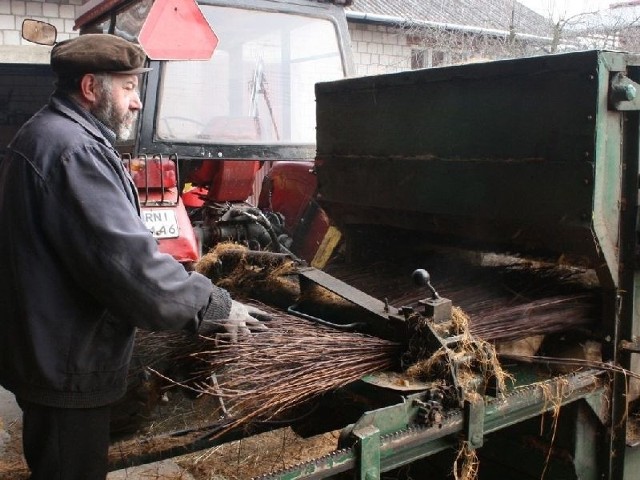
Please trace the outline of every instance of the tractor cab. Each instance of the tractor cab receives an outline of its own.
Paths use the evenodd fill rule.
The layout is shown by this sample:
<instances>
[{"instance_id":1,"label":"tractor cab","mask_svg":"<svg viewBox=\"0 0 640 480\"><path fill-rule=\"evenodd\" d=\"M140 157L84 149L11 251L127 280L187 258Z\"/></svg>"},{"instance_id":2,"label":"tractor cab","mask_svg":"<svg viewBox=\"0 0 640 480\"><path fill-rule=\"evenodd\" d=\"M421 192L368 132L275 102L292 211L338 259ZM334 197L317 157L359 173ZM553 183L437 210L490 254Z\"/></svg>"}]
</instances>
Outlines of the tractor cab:
<instances>
[{"instance_id":1,"label":"tractor cab","mask_svg":"<svg viewBox=\"0 0 640 480\"><path fill-rule=\"evenodd\" d=\"M220 241L237 241L254 249L290 252L298 225L315 220L302 217L312 211L317 218L319 209L311 208L316 184L312 169L315 152L315 83L347 77L353 70L345 15L340 2L265 0L238 1L152 0L94 0L82 6L75 24L80 33L111 33L138 43L147 54L150 71L140 79L141 97L144 106L133 138L119 148L140 193L142 217L162 249L187 265L196 261L202 253ZM320 216L319 238L297 240L306 260L311 261L328 228L328 218ZM274 165L285 160L291 181L269 181L269 173ZM262 192L261 209L257 208L263 182L271 190Z\"/></svg>"}]
</instances>

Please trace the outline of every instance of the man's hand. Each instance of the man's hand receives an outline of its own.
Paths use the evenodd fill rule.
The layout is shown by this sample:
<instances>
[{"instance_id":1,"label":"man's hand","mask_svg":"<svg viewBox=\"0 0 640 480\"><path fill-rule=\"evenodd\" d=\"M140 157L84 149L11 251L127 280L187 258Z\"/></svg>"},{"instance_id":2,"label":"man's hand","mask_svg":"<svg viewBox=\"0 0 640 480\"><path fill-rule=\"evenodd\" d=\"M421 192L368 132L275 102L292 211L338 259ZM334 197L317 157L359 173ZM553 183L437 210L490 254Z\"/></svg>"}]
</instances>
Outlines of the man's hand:
<instances>
[{"instance_id":1,"label":"man's hand","mask_svg":"<svg viewBox=\"0 0 640 480\"><path fill-rule=\"evenodd\" d=\"M242 336L249 336L253 333L266 330L268 328L262 323L271 319L270 315L260 309L232 300L232 303L228 318L216 320L204 320L201 324L198 333L205 336L214 336L235 343Z\"/></svg>"}]
</instances>

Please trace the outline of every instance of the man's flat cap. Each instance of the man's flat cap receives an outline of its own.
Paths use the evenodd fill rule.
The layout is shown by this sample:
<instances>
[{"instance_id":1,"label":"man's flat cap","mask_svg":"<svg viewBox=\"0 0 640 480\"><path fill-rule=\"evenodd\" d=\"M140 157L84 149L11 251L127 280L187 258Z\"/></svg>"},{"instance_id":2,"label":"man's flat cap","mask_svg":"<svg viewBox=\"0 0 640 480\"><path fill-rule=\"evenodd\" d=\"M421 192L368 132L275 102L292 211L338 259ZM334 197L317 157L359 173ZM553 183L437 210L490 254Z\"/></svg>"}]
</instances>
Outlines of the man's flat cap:
<instances>
[{"instance_id":1,"label":"man's flat cap","mask_svg":"<svg viewBox=\"0 0 640 480\"><path fill-rule=\"evenodd\" d=\"M51 51L51 66L55 74L61 77L75 76L91 73L140 74L152 69L144 67L146 55L142 49L137 45L117 36L109 34L85 34L56 44Z\"/></svg>"}]
</instances>

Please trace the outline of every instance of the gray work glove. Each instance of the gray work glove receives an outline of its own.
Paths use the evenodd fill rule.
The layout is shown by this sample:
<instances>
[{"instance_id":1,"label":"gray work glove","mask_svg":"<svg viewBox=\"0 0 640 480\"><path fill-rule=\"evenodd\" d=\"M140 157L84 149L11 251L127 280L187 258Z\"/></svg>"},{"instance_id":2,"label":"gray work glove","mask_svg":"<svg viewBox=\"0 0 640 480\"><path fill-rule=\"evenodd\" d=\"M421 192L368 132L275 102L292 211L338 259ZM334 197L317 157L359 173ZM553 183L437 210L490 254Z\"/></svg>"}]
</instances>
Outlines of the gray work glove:
<instances>
[{"instance_id":1,"label":"gray work glove","mask_svg":"<svg viewBox=\"0 0 640 480\"><path fill-rule=\"evenodd\" d=\"M257 308L232 300L231 308L227 318L213 320L205 319L201 322L198 334L205 336L213 336L219 339L227 340L233 343L237 342L238 337L249 336L253 333L268 330L263 322L271 320L271 318L269 314Z\"/></svg>"}]
</instances>

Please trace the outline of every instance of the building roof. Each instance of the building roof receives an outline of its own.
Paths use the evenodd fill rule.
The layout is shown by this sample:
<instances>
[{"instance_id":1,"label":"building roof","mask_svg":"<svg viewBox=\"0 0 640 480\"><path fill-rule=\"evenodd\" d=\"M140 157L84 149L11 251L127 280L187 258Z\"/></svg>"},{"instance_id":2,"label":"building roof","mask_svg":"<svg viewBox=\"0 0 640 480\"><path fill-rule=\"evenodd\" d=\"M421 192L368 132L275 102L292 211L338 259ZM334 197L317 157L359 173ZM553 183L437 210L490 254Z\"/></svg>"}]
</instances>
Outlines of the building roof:
<instances>
[{"instance_id":1,"label":"building roof","mask_svg":"<svg viewBox=\"0 0 640 480\"><path fill-rule=\"evenodd\" d=\"M349 17L353 18L359 15L365 22L365 14L372 18L389 18L389 23L393 23L390 19L402 20L406 22L427 22L470 27L508 32L513 28L514 32L518 33L543 36L548 34L550 30L549 20L514 0L354 0L352 5L346 9Z\"/></svg>"}]
</instances>

